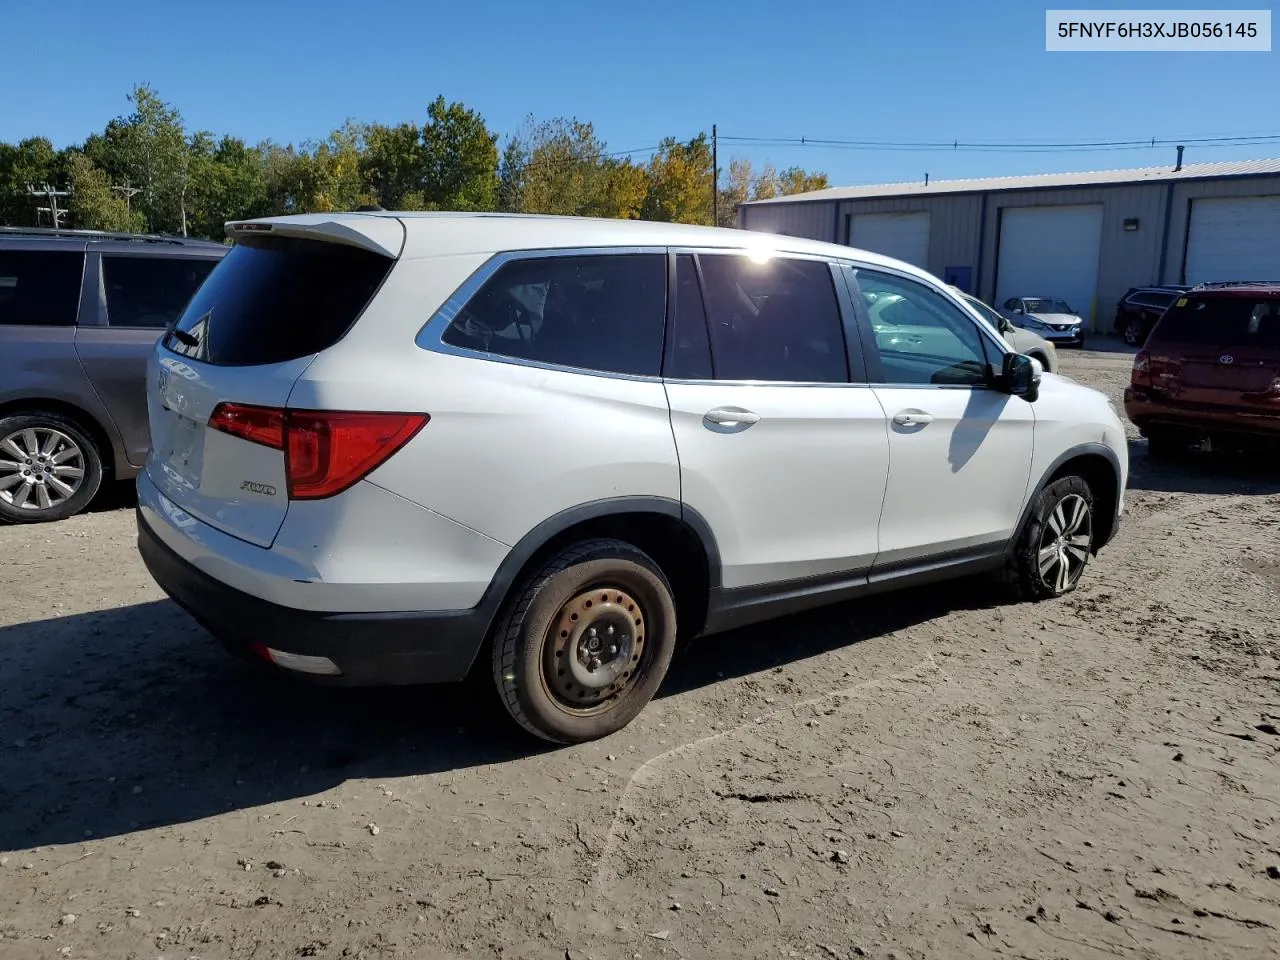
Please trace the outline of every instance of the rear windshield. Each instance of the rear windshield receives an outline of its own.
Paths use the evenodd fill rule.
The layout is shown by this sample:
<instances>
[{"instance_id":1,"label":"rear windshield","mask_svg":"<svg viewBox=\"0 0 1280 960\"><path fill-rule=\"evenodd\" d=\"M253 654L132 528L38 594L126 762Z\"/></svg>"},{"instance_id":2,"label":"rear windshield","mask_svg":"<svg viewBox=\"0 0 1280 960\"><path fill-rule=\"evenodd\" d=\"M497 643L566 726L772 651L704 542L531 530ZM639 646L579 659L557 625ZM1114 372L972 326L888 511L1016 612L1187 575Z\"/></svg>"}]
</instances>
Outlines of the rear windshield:
<instances>
[{"instance_id":1,"label":"rear windshield","mask_svg":"<svg viewBox=\"0 0 1280 960\"><path fill-rule=\"evenodd\" d=\"M365 308L394 263L391 259L339 243L277 237L243 239L225 256L192 298L175 327L189 335L187 343L170 333L164 346L184 356L218 365L249 365L279 363L320 352L340 340Z\"/></svg>"},{"instance_id":2,"label":"rear windshield","mask_svg":"<svg viewBox=\"0 0 1280 960\"><path fill-rule=\"evenodd\" d=\"M1218 346L1280 348L1280 299L1261 300L1250 297L1231 296L1211 298L1180 298L1165 314L1156 329L1156 335L1161 341Z\"/></svg>"}]
</instances>

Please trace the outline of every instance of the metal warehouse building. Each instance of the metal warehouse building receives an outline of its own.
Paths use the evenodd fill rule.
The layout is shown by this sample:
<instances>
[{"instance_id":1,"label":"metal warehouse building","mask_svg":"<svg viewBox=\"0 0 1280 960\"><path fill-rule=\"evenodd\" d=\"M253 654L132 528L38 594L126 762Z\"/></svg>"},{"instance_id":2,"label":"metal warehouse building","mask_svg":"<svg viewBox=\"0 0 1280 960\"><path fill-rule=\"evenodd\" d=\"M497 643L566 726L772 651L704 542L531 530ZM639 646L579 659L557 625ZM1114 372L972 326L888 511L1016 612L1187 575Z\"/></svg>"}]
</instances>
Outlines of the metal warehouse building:
<instances>
[{"instance_id":1,"label":"metal warehouse building","mask_svg":"<svg viewBox=\"0 0 1280 960\"><path fill-rule=\"evenodd\" d=\"M1053 296L1065 299L1097 329L1108 329L1116 302L1130 287L1155 283L1194 283L1213 280L1280 279L1280 159L1105 171L835 188L743 204L738 211L738 225L748 229L831 241L885 254L915 264L995 305L1012 296Z\"/></svg>"}]
</instances>

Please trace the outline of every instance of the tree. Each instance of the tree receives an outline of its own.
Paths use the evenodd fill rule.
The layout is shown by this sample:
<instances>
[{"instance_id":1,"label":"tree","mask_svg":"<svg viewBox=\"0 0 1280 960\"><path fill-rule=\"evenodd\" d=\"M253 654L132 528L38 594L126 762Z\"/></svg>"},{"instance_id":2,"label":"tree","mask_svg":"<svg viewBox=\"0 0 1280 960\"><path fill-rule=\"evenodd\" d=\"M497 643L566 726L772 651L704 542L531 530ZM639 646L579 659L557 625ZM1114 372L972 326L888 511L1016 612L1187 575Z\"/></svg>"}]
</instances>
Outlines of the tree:
<instances>
[{"instance_id":1,"label":"tree","mask_svg":"<svg viewBox=\"0 0 1280 960\"><path fill-rule=\"evenodd\" d=\"M608 183L604 161L605 145L595 134L593 126L573 119L559 118L535 124L530 117L526 122L526 130L517 136L528 158L521 168L520 212L565 215L589 215L601 208Z\"/></svg>"},{"instance_id":2,"label":"tree","mask_svg":"<svg viewBox=\"0 0 1280 960\"><path fill-rule=\"evenodd\" d=\"M102 134L91 136L85 144L85 153L103 170L115 185L129 185L141 189L134 203L144 214L148 229L157 232L181 233L185 229L189 155L180 112L165 103L148 84L139 84L127 97L134 106L132 114L111 121Z\"/></svg>"},{"instance_id":3,"label":"tree","mask_svg":"<svg viewBox=\"0 0 1280 960\"><path fill-rule=\"evenodd\" d=\"M520 212L523 207L525 169L529 161L529 152L524 142L517 136L511 136L503 150L498 175L497 208L505 212Z\"/></svg>"},{"instance_id":4,"label":"tree","mask_svg":"<svg viewBox=\"0 0 1280 960\"><path fill-rule=\"evenodd\" d=\"M808 172L799 167L790 167L779 175L780 194L785 196L817 190L826 189L830 186L827 174L820 172Z\"/></svg>"},{"instance_id":5,"label":"tree","mask_svg":"<svg viewBox=\"0 0 1280 960\"><path fill-rule=\"evenodd\" d=\"M426 201L433 209L489 211L495 209L498 183L498 165L497 136L488 130L481 115L456 102L446 103L444 96L438 96L428 107L429 123L421 130L423 186Z\"/></svg>"},{"instance_id":6,"label":"tree","mask_svg":"<svg viewBox=\"0 0 1280 960\"><path fill-rule=\"evenodd\" d=\"M711 193L715 186L710 144L706 134L700 134L687 143L680 143L674 138L666 138L650 161L648 169L649 189L643 207L643 218L657 221L702 224L712 224L712 202Z\"/></svg>"},{"instance_id":7,"label":"tree","mask_svg":"<svg viewBox=\"0 0 1280 960\"><path fill-rule=\"evenodd\" d=\"M145 230L145 221L142 212L131 207L127 198L113 188L109 177L82 152L73 151L67 157L68 184L71 192L69 200L70 225L77 228L127 232L141 232Z\"/></svg>"},{"instance_id":8,"label":"tree","mask_svg":"<svg viewBox=\"0 0 1280 960\"><path fill-rule=\"evenodd\" d=\"M59 186L63 184L62 168L63 163L50 141L42 137L26 138L17 144L0 143L0 223L21 226L35 226L39 224L37 209L42 204L28 193L28 186L39 187L43 185Z\"/></svg>"},{"instance_id":9,"label":"tree","mask_svg":"<svg viewBox=\"0 0 1280 960\"><path fill-rule=\"evenodd\" d=\"M369 125L364 132L365 149L360 158L361 175L368 190L385 209L419 209L425 206L423 159L421 144L421 131L416 123L404 123L393 127L376 124Z\"/></svg>"},{"instance_id":10,"label":"tree","mask_svg":"<svg viewBox=\"0 0 1280 960\"><path fill-rule=\"evenodd\" d=\"M261 152L247 146L237 138L226 136L217 141L212 133L198 132L191 137L188 144L189 160L188 220L190 234L215 239L224 239L224 224L230 220L243 219L270 214L271 209L266 186Z\"/></svg>"},{"instance_id":11,"label":"tree","mask_svg":"<svg viewBox=\"0 0 1280 960\"><path fill-rule=\"evenodd\" d=\"M737 225L737 207L751 199L751 189L753 181L753 170L749 160L735 158L730 161L727 185L720 188L719 195L717 225L726 227Z\"/></svg>"}]
</instances>

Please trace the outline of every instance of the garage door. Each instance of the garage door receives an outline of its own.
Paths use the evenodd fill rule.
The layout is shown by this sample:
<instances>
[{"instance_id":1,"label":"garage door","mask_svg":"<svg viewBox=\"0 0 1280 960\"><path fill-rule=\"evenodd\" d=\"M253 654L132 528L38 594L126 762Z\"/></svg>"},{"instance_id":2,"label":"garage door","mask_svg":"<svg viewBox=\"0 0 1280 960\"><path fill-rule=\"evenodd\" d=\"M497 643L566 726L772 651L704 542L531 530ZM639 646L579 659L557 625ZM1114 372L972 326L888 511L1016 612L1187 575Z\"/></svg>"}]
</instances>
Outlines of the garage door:
<instances>
[{"instance_id":1,"label":"garage door","mask_svg":"<svg viewBox=\"0 0 1280 960\"><path fill-rule=\"evenodd\" d=\"M1245 198L1201 199L1192 201L1190 228L1186 252L1185 283L1232 280L1280 280L1280 196L1259 196Z\"/></svg>"},{"instance_id":2,"label":"garage door","mask_svg":"<svg viewBox=\"0 0 1280 960\"><path fill-rule=\"evenodd\" d=\"M849 245L904 261L927 270L930 221L929 212L914 212L909 213L885 213L853 215L850 228Z\"/></svg>"},{"instance_id":3,"label":"garage door","mask_svg":"<svg viewBox=\"0 0 1280 960\"><path fill-rule=\"evenodd\" d=\"M1004 208L1001 219L995 302L998 306L1010 297L1051 297L1063 299L1092 326L1099 268L1103 210L1101 205L1077 205L1073 206Z\"/></svg>"}]
</instances>

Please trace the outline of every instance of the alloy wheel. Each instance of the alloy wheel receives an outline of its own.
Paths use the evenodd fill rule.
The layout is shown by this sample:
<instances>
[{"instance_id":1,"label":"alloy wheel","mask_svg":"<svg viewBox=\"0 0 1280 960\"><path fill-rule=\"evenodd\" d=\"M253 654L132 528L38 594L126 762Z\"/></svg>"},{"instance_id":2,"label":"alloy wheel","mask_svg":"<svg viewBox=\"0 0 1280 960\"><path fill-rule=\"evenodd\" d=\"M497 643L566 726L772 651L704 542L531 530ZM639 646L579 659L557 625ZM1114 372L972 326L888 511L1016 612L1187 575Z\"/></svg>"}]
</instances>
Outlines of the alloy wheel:
<instances>
[{"instance_id":1,"label":"alloy wheel","mask_svg":"<svg viewBox=\"0 0 1280 960\"><path fill-rule=\"evenodd\" d=\"M13 508L34 512L55 509L76 494L84 482L86 469L85 455L79 444L66 433L51 427L34 426L13 432L0 440L0 499Z\"/></svg>"},{"instance_id":2,"label":"alloy wheel","mask_svg":"<svg viewBox=\"0 0 1280 960\"><path fill-rule=\"evenodd\" d=\"M1057 503L1045 523L1037 554L1037 569L1040 580L1051 592L1058 594L1066 592L1078 581L1088 561L1092 540L1091 508L1086 500L1078 494L1068 494Z\"/></svg>"}]
</instances>

